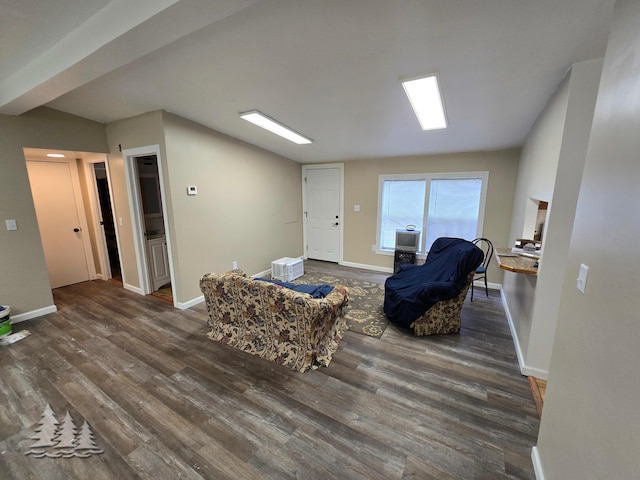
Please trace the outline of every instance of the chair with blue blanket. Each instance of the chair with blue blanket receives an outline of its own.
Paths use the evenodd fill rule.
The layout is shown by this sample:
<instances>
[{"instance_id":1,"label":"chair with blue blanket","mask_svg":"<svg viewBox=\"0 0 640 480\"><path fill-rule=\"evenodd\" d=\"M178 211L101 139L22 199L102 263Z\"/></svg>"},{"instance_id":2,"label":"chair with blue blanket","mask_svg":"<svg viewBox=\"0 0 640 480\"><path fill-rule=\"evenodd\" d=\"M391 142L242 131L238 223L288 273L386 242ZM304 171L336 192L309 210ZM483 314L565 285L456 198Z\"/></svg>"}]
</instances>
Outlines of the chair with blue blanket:
<instances>
[{"instance_id":1,"label":"chair with blue blanket","mask_svg":"<svg viewBox=\"0 0 640 480\"><path fill-rule=\"evenodd\" d=\"M429 335L459 332L461 308L478 266L483 262L484 252L471 242L457 238L440 237L434 242L423 265L402 265L399 272L388 278L385 283L384 312L388 319L399 326L413 330L415 335Z\"/></svg>"}]
</instances>

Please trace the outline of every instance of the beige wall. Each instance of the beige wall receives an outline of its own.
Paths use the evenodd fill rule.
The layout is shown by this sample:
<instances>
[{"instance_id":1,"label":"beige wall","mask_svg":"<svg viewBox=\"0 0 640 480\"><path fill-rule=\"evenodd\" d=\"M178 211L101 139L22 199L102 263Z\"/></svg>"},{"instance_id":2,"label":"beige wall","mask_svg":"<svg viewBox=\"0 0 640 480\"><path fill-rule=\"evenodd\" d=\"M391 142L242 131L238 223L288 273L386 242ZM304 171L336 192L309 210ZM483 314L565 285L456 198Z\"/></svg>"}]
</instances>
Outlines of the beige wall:
<instances>
[{"instance_id":1,"label":"beige wall","mask_svg":"<svg viewBox=\"0 0 640 480\"><path fill-rule=\"evenodd\" d=\"M635 0L618 0L606 54L578 202L562 294L555 342L552 355L549 380L535 458L545 480L568 479L636 479L640 470L640 422L638 368L640 357L638 346L638 315L640 304L637 285L640 260L634 248L640 235L640 223L634 218L640 210L640 161L640 95L640 3ZM576 278L581 262L590 267L585 295L576 290Z\"/></svg>"},{"instance_id":2,"label":"beige wall","mask_svg":"<svg viewBox=\"0 0 640 480\"><path fill-rule=\"evenodd\" d=\"M106 127L109 149L109 155L108 166L111 180L110 187L112 191L116 228L118 232L123 280L126 287L135 290L140 288L139 276L136 259L134 243L132 222L126 184L124 161L119 146L124 150L153 145L160 145L161 154L164 158L164 137L161 111L155 111L138 116L109 123Z\"/></svg>"},{"instance_id":3,"label":"beige wall","mask_svg":"<svg viewBox=\"0 0 640 480\"><path fill-rule=\"evenodd\" d=\"M513 244L516 238L522 236L525 225L527 203L532 199L541 200L549 202L543 245L543 253L537 277L513 273L504 273L503 292L515 335L516 344L523 373L541 378L547 378L560 298L560 289L563 279L575 209L598 85L602 62L597 60L574 65L546 106L527 138L521 154L511 225L509 244Z\"/></svg>"},{"instance_id":4,"label":"beige wall","mask_svg":"<svg viewBox=\"0 0 640 480\"><path fill-rule=\"evenodd\" d=\"M293 257L302 256L301 169L300 164L234 139L172 114L164 113L164 128L166 147L167 188L171 195L170 221L172 232L172 251L177 268L174 272L179 293L178 301L184 303L201 296L198 282L202 275L209 272L222 272L231 270L233 260L249 275L270 269L272 260L286 256ZM197 196L187 196L186 190L189 185L198 186Z\"/></svg>"},{"instance_id":5,"label":"beige wall","mask_svg":"<svg viewBox=\"0 0 640 480\"><path fill-rule=\"evenodd\" d=\"M380 255L373 252L371 246L376 244L379 175L392 174L452 172L489 171L489 176L483 235L490 239L497 248L507 246L515 182L518 166L519 149L501 150L503 151L465 153L442 155L406 157L351 161L345 163L345 216L344 239L344 262L389 268L393 268L393 256ZM489 272L488 280L498 284L502 282L502 273L493 262ZM354 212L353 205L360 205L360 212Z\"/></svg>"},{"instance_id":6,"label":"beige wall","mask_svg":"<svg viewBox=\"0 0 640 480\"><path fill-rule=\"evenodd\" d=\"M103 124L48 109L41 108L19 117L0 115L0 186L0 303L11 306L12 317L52 307L53 303L48 276L23 153L23 147L45 148L76 151L107 152L107 147ZM7 219L17 219L18 231L7 231L3 221Z\"/></svg>"}]
</instances>

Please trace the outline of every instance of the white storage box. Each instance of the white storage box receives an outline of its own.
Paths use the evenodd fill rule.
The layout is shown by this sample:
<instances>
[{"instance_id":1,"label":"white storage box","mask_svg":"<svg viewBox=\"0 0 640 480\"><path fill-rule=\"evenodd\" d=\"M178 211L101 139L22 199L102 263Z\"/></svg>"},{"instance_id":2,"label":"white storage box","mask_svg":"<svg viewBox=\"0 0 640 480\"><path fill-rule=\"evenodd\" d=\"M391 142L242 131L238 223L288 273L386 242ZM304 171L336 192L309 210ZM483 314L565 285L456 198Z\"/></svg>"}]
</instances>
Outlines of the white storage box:
<instances>
[{"instance_id":1,"label":"white storage box","mask_svg":"<svg viewBox=\"0 0 640 480\"><path fill-rule=\"evenodd\" d=\"M272 262L271 267L271 274L272 278L282 281L289 282L300 277L304 274L303 260L289 257L284 257Z\"/></svg>"}]
</instances>

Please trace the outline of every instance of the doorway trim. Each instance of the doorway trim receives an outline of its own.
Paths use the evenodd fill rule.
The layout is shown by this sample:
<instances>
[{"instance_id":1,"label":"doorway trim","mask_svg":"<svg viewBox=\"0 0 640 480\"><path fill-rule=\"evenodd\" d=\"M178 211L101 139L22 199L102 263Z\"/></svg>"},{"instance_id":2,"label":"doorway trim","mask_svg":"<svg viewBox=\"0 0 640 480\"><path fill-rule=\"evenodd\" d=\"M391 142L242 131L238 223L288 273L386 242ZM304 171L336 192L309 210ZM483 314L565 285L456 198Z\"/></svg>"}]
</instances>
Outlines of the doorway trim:
<instances>
[{"instance_id":1,"label":"doorway trim","mask_svg":"<svg viewBox=\"0 0 640 480\"><path fill-rule=\"evenodd\" d=\"M141 203L140 189L137 176L136 158L142 156L155 155L157 160L161 194L161 202L167 249L171 283L173 292L173 305L177 308L177 287L174 276L174 268L172 254L172 233L169 227L166 199L165 185L163 171L163 161L159 144L127 149L123 149L122 153L125 166L125 176L131 219L139 282L139 289L130 285L124 284L126 288L144 295L152 293L144 232L143 209Z\"/></svg>"},{"instance_id":2,"label":"doorway trim","mask_svg":"<svg viewBox=\"0 0 640 480\"><path fill-rule=\"evenodd\" d=\"M340 218L339 227L339 259L338 264L342 265L344 260L343 255L344 227L344 163L331 163L329 164L315 164L302 166L302 207L303 213L302 217L303 221L303 258L308 259L308 238L307 231L308 227L307 216L307 185L306 178L309 170L328 169L339 169L340 194L339 205Z\"/></svg>"},{"instance_id":3,"label":"doorway trim","mask_svg":"<svg viewBox=\"0 0 640 480\"><path fill-rule=\"evenodd\" d=\"M100 224L102 216L98 194L96 176L93 164L104 163L106 172L113 217L115 219L115 212L113 212L113 203L110 172L109 167L108 158L106 154L93 155L89 158L83 158L83 164L85 172L85 178L87 186L88 197L93 219L92 229L96 240L96 244L101 274L96 273L96 277L103 280L109 280L112 276L108 257L106 240L103 229ZM116 228L116 242L118 246L118 255L121 262L120 253L120 244L118 232Z\"/></svg>"}]
</instances>

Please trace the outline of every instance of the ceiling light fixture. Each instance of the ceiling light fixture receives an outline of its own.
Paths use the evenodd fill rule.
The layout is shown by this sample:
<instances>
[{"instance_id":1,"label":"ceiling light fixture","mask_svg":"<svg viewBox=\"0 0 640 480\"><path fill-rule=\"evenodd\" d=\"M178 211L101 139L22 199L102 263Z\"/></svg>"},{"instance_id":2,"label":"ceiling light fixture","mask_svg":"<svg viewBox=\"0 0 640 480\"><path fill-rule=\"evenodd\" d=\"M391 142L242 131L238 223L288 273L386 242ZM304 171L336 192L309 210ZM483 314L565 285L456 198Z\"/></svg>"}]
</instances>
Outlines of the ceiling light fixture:
<instances>
[{"instance_id":1,"label":"ceiling light fixture","mask_svg":"<svg viewBox=\"0 0 640 480\"><path fill-rule=\"evenodd\" d=\"M53 158L64 158L65 156L64 154L54 153L49 153L45 156Z\"/></svg>"},{"instance_id":2,"label":"ceiling light fixture","mask_svg":"<svg viewBox=\"0 0 640 480\"><path fill-rule=\"evenodd\" d=\"M402 84L417 117L423 130L427 130L442 129L447 127L447 122L444 110L442 98L439 88L436 74L428 76L403 80Z\"/></svg>"},{"instance_id":3,"label":"ceiling light fixture","mask_svg":"<svg viewBox=\"0 0 640 480\"><path fill-rule=\"evenodd\" d=\"M239 114L241 118L297 144L308 144L312 143L312 140L299 134L291 129L276 121L256 110L245 112Z\"/></svg>"}]
</instances>

